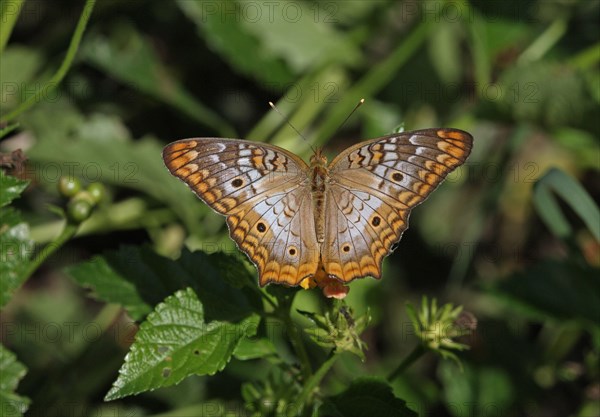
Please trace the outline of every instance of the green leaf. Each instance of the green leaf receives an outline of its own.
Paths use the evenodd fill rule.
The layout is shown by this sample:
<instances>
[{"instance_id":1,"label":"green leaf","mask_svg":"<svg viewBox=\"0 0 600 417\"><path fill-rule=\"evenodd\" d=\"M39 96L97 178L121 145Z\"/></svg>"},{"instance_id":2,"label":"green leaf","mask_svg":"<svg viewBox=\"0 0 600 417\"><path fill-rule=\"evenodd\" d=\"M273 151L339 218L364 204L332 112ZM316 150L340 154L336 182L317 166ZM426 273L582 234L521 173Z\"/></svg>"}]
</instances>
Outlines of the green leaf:
<instances>
[{"instance_id":1,"label":"green leaf","mask_svg":"<svg viewBox=\"0 0 600 417\"><path fill-rule=\"evenodd\" d=\"M432 32L428 45L429 53L432 58L431 61L438 75L444 84L458 84L462 74L464 64L461 59L460 43L464 37L459 26L453 23L443 20L440 24L436 26L436 30Z\"/></svg>"},{"instance_id":2,"label":"green leaf","mask_svg":"<svg viewBox=\"0 0 600 417\"><path fill-rule=\"evenodd\" d=\"M295 74L303 74L312 69L316 69L332 63L339 66L353 66L359 63L362 54L353 42L353 38L346 33L336 30L336 25L331 24L335 17L328 18L324 16L328 11L316 7L312 7L304 2L283 2L280 12L276 7L271 19L268 12L269 5L263 4L259 19L252 21L248 19L241 19L240 24L245 32L259 41L259 47L266 56L271 56L285 61ZM238 2L243 11L244 2Z\"/></svg>"},{"instance_id":3,"label":"green leaf","mask_svg":"<svg viewBox=\"0 0 600 417\"><path fill-rule=\"evenodd\" d=\"M588 169L593 170L597 169L598 165L598 156L600 153L600 143L594 133L579 129L568 127L561 127L552 132L552 138L564 149L570 154L572 159L576 162L578 167L584 170ZM600 72L597 84L600 86ZM600 87L598 90L600 95Z\"/></svg>"},{"instance_id":4,"label":"green leaf","mask_svg":"<svg viewBox=\"0 0 600 417\"><path fill-rule=\"evenodd\" d=\"M106 396L107 401L142 392L176 384L189 375L211 375L223 369L231 358L238 344L243 338L253 336L256 332L259 320L258 315L253 315L237 323L222 321L206 321L202 304L192 289L188 288L176 293L157 306L142 325L119 373L119 377Z\"/></svg>"},{"instance_id":5,"label":"green leaf","mask_svg":"<svg viewBox=\"0 0 600 417\"><path fill-rule=\"evenodd\" d=\"M574 235L571 227L565 217L562 213L557 200L553 195L552 192L557 194L578 214L590 231L596 240L600 242L600 210L593 200L580 184L562 171L553 167L534 185L533 203L538 213L549 229L557 236L563 239Z\"/></svg>"},{"instance_id":6,"label":"green leaf","mask_svg":"<svg viewBox=\"0 0 600 417\"><path fill-rule=\"evenodd\" d=\"M122 304L134 320L140 320L159 302L179 289L190 287L195 289L202 302L205 314L209 319L230 320L238 320L246 317L260 306L259 296L254 292L234 287L229 284L234 278L253 282L253 277L242 262L234 256L218 253L208 255L202 252L191 253L185 249L179 260L175 261L159 255L147 247L122 246L118 251L111 252L67 269L67 273L81 285L92 288L96 297L110 303Z\"/></svg>"},{"instance_id":7,"label":"green leaf","mask_svg":"<svg viewBox=\"0 0 600 417\"><path fill-rule=\"evenodd\" d=\"M277 354L276 348L271 340L267 338L245 338L240 341L234 352L235 357L240 360L247 360L256 359Z\"/></svg>"},{"instance_id":8,"label":"green leaf","mask_svg":"<svg viewBox=\"0 0 600 417\"><path fill-rule=\"evenodd\" d=\"M145 137L133 142L124 124L117 118L98 114L85 117L69 104L65 102L58 102L51 105L40 104L30 111L24 123L39 139L34 147L29 150L28 155L33 162L30 166L32 176L42 184L55 188L60 175L76 176L86 182L98 182L136 190L148 195L172 208L192 233L200 235L206 234L199 221L203 213L208 213L209 209L205 207L185 185L172 176L162 162L162 144L153 138Z\"/></svg>"},{"instance_id":9,"label":"green leaf","mask_svg":"<svg viewBox=\"0 0 600 417\"><path fill-rule=\"evenodd\" d=\"M546 61L539 61L531 63L512 66L500 74L497 87L482 92L482 96L503 112L516 120L534 122L555 127L580 123L583 116L593 109L594 103L588 94L583 76L567 65L550 63Z\"/></svg>"},{"instance_id":10,"label":"green leaf","mask_svg":"<svg viewBox=\"0 0 600 417\"><path fill-rule=\"evenodd\" d=\"M254 283L254 277L237 257L220 253L207 254L199 251L192 253L185 248L177 262L159 255L147 247L123 246L118 251L108 252L89 261L67 268L67 274L80 285L91 288L96 297L109 303L121 304L135 320L140 320L158 303L169 295L182 288L189 287L195 288L204 306L205 315L210 319L229 320L239 320L260 309L260 296L254 291L233 286L229 282L234 279L239 279Z\"/></svg>"},{"instance_id":11,"label":"green leaf","mask_svg":"<svg viewBox=\"0 0 600 417\"><path fill-rule=\"evenodd\" d=\"M517 272L510 277L488 288L489 293L506 302L511 309L519 308L529 316L539 320L547 320L548 316L558 319L585 320L598 327L598 319L600 312L600 274L598 270L574 263L553 261L540 263L522 272Z\"/></svg>"},{"instance_id":12,"label":"green leaf","mask_svg":"<svg viewBox=\"0 0 600 417\"><path fill-rule=\"evenodd\" d=\"M33 251L33 242L30 238L29 225L21 220L20 214L11 207L1 207L0 212L0 277L0 307L4 306L10 299L13 293L27 278L25 274ZM0 170L0 205L5 206L20 195L27 186L28 182L6 175Z\"/></svg>"},{"instance_id":13,"label":"green leaf","mask_svg":"<svg viewBox=\"0 0 600 417\"><path fill-rule=\"evenodd\" d=\"M29 183L29 181L23 180L7 175L0 169L0 207L3 207L7 205L12 201L20 196L20 195L25 189Z\"/></svg>"},{"instance_id":14,"label":"green leaf","mask_svg":"<svg viewBox=\"0 0 600 417\"><path fill-rule=\"evenodd\" d=\"M368 377L355 379L348 388L343 392L337 395L326 398L323 404L318 411L318 416L327 417L380 416L417 417L417 413L408 408L405 401L394 396L391 386L384 381L376 378Z\"/></svg>"},{"instance_id":15,"label":"green leaf","mask_svg":"<svg viewBox=\"0 0 600 417\"><path fill-rule=\"evenodd\" d=\"M130 85L147 94L172 106L192 119L212 128L221 135L227 137L236 137L234 129L208 107L189 94L174 77L170 75L167 69L161 62L148 40L140 35L130 23L120 22L108 38L97 33L89 36L81 51L82 55L88 62L126 84Z\"/></svg>"},{"instance_id":16,"label":"green leaf","mask_svg":"<svg viewBox=\"0 0 600 417\"><path fill-rule=\"evenodd\" d=\"M2 58L0 61L0 73L2 77L3 87L0 92L0 114L5 115L8 110L14 108L28 96L31 92L32 86L32 81L44 63L44 59L39 50L16 45L12 45L2 53Z\"/></svg>"},{"instance_id":17,"label":"green leaf","mask_svg":"<svg viewBox=\"0 0 600 417\"><path fill-rule=\"evenodd\" d=\"M290 69L276 56L272 56L261 49L259 40L247 33L240 20L233 17L224 18L222 14L225 9L237 8L234 2L227 4L223 2L215 2L207 3L187 1L178 1L177 3L181 9L197 26L200 35L207 40L210 46L228 60L233 67L264 82L270 82L276 85L291 82L293 78Z\"/></svg>"},{"instance_id":18,"label":"green leaf","mask_svg":"<svg viewBox=\"0 0 600 417\"><path fill-rule=\"evenodd\" d=\"M447 407L451 414L457 417L464 417L465 415L482 416L502 410L508 410L514 398L514 391L510 379L505 370L488 367L476 368L472 366L465 366L462 373L457 366L449 362L443 362L438 369L440 378L444 386L444 394Z\"/></svg>"},{"instance_id":19,"label":"green leaf","mask_svg":"<svg viewBox=\"0 0 600 417\"><path fill-rule=\"evenodd\" d=\"M77 282L81 285L92 289L95 298L103 300L110 303L117 303L123 306L134 320L140 320L148 314L152 308L152 303L144 301L143 297L137 289L135 285L140 283L136 281L137 275L127 275L125 271L120 270L121 262L121 252L116 252L109 255L101 256L96 256L92 260L67 268L66 272ZM111 261L107 261L108 256L112 258ZM152 284L146 287L153 288ZM139 270L133 267L134 271Z\"/></svg>"},{"instance_id":20,"label":"green leaf","mask_svg":"<svg viewBox=\"0 0 600 417\"><path fill-rule=\"evenodd\" d=\"M343 65L355 65L360 58L360 52L350 36L337 30L333 22L338 16L332 16L332 6L326 10L319 4L310 5L303 2L264 3L232 2L218 1L209 3L182 1L177 2L184 13L195 22L202 37L236 69L259 80L282 93L285 85L294 81L293 74L300 75L334 62ZM363 9L360 13L367 13L369 9Z\"/></svg>"},{"instance_id":21,"label":"green leaf","mask_svg":"<svg viewBox=\"0 0 600 417\"><path fill-rule=\"evenodd\" d=\"M0 409L3 417L21 416L27 411L30 401L27 397L19 396L15 391L19 381L23 378L27 371L24 365L16 360L16 356L2 345L0 345Z\"/></svg>"}]
</instances>

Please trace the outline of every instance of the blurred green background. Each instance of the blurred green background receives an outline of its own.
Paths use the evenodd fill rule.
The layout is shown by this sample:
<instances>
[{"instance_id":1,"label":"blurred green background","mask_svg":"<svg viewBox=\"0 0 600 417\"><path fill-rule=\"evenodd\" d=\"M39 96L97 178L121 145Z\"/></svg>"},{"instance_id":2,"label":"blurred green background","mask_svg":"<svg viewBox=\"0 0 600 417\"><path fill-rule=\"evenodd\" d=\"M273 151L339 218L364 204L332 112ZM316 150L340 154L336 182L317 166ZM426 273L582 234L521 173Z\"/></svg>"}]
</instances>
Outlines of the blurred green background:
<instances>
[{"instance_id":1,"label":"blurred green background","mask_svg":"<svg viewBox=\"0 0 600 417\"><path fill-rule=\"evenodd\" d=\"M100 1L96 4L77 53L60 84L53 84L83 9L84 1L2 1L3 20L21 10L9 40L2 28L0 128L10 130L0 143L2 153L21 148L30 161L15 174L32 182L16 203L38 250L60 233L62 222L47 206L62 204L56 188L59 176L75 174L85 183L100 181L107 186L110 197L84 225L78 236L51 257L2 309L2 342L28 370L16 391L31 399L30 415L86 415L104 413L165 414L217 399L234 415L245 415L238 389L256 370L240 360L215 376L187 378L181 385L110 403L101 402L114 380L132 338L130 321L123 313L100 334L94 333L107 308L69 278L63 269L124 245L145 246L164 256L177 257L184 245L194 250L236 252L223 221L166 171L161 158L161 147L176 139L201 136L235 137L274 143L307 158L311 148L266 105L272 100L313 145L323 146L330 157L358 141L391 133L396 128L457 127L475 136L472 156L411 216L411 223L396 252L386 260L383 280L365 279L352 283L347 303L359 313L369 308L374 322L363 336L369 347L365 363L352 356L339 361L322 389L333 394L357 375L385 375L416 343L403 307L407 301L418 302L423 294L463 306L478 319L477 331L465 341L472 349L461 354L465 371L430 354L394 383L394 393L422 416L600 416L599 348L600 344L599 220L597 205L600 195L600 70L600 0L415 1ZM306 310L316 308L319 291L299 293L295 307ZM336 130L361 98L367 99L340 130ZM28 110L12 114L26 100L35 102Z\"/></svg>"}]
</instances>

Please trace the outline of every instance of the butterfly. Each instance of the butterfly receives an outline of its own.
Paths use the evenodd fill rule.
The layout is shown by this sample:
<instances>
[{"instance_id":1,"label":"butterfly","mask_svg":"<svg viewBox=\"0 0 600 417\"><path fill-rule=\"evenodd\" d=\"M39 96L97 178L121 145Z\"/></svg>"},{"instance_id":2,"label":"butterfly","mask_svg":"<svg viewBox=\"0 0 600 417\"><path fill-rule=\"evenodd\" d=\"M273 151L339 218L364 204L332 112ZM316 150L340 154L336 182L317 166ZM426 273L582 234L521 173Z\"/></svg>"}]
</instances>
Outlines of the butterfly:
<instances>
[{"instance_id":1,"label":"butterfly","mask_svg":"<svg viewBox=\"0 0 600 417\"><path fill-rule=\"evenodd\" d=\"M308 165L297 155L277 146L238 139L212 138L195 138L179 140L166 146L163 151L164 163L172 174L182 180L213 210L225 216L231 238L257 267L260 286L272 283L307 287L320 286L327 297L343 298L349 292L346 284L355 279L370 276L380 279L383 259L393 251L407 227L411 209L424 201L450 172L464 163L471 151L473 139L469 133L457 129L435 128L393 134L359 143L346 149L329 163L320 149L315 150Z\"/></svg>"}]
</instances>

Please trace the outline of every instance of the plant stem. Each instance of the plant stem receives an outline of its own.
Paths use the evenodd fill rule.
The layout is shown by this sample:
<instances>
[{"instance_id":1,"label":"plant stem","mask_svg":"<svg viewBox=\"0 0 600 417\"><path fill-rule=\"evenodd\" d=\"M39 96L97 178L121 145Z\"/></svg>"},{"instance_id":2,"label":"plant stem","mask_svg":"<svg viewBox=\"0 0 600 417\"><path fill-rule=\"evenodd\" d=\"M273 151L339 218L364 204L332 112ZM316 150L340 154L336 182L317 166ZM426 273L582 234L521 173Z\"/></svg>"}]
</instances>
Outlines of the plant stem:
<instances>
[{"instance_id":1,"label":"plant stem","mask_svg":"<svg viewBox=\"0 0 600 417\"><path fill-rule=\"evenodd\" d=\"M249 286L248 286L251 290L255 292L265 301L272 307L274 311L277 311L278 307L278 305L273 299L264 289L265 288L260 288L255 285L251 285Z\"/></svg>"},{"instance_id":2,"label":"plant stem","mask_svg":"<svg viewBox=\"0 0 600 417\"><path fill-rule=\"evenodd\" d=\"M291 309L289 309L287 315L284 320L285 326L291 342L298 357L300 361L302 374L305 380L311 379L312 375L312 366L309 359L307 351L301 336L296 326L292 320L290 313Z\"/></svg>"},{"instance_id":3,"label":"plant stem","mask_svg":"<svg viewBox=\"0 0 600 417\"><path fill-rule=\"evenodd\" d=\"M600 41L576 54L567 60L568 63L574 67L579 69L584 70L590 69L597 64L600 59Z\"/></svg>"},{"instance_id":4,"label":"plant stem","mask_svg":"<svg viewBox=\"0 0 600 417\"><path fill-rule=\"evenodd\" d=\"M326 361L322 363L318 370L307 380L301 392L297 398L296 402L297 412L304 408L307 403L310 399L315 389L333 365L340 355L333 350L330 354Z\"/></svg>"},{"instance_id":5,"label":"plant stem","mask_svg":"<svg viewBox=\"0 0 600 417\"><path fill-rule=\"evenodd\" d=\"M53 241L47 244L31 261L25 270L24 277L28 278L36 271L39 266L63 245L75 235L79 227L79 224L71 223L70 221L66 221L65 225L60 235Z\"/></svg>"},{"instance_id":6,"label":"plant stem","mask_svg":"<svg viewBox=\"0 0 600 417\"><path fill-rule=\"evenodd\" d=\"M418 344L408 356L401 362L397 368L388 375L387 380L391 382L399 376L411 365L425 353L425 350L421 344Z\"/></svg>"},{"instance_id":7,"label":"plant stem","mask_svg":"<svg viewBox=\"0 0 600 417\"><path fill-rule=\"evenodd\" d=\"M85 29L93 10L96 0L87 0L78 22L65 57L58 70L49 81L25 101L21 103L18 107L7 115L2 121L6 122L13 119L17 116L25 111L35 104L40 101L40 96L43 92L46 94L55 89L65 76L72 64L80 44Z\"/></svg>"},{"instance_id":8,"label":"plant stem","mask_svg":"<svg viewBox=\"0 0 600 417\"><path fill-rule=\"evenodd\" d=\"M0 29L0 54L2 53L10 37L13 28L16 22L21 11L24 0L14 0L10 2L8 1L2 1L0 4L0 17L3 23Z\"/></svg>"},{"instance_id":9,"label":"plant stem","mask_svg":"<svg viewBox=\"0 0 600 417\"><path fill-rule=\"evenodd\" d=\"M19 127L19 125L18 123L14 123L12 124L7 124L5 127L3 124L1 128L0 126L0 139L1 139Z\"/></svg>"}]
</instances>

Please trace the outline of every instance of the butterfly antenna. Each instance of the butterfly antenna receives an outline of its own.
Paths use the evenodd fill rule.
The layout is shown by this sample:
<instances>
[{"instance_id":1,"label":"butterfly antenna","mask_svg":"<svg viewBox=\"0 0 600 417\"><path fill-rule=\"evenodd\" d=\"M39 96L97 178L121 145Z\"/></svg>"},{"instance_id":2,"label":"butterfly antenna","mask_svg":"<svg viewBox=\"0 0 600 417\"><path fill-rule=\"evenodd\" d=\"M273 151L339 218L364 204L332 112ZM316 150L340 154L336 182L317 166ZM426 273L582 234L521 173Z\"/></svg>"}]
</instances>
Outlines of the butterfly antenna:
<instances>
[{"instance_id":1,"label":"butterfly antenna","mask_svg":"<svg viewBox=\"0 0 600 417\"><path fill-rule=\"evenodd\" d=\"M365 101L365 99L363 98L361 98L354 108L349 114L343 122L341 123L332 136L339 132L340 130L354 113Z\"/></svg>"},{"instance_id":2,"label":"butterfly antenna","mask_svg":"<svg viewBox=\"0 0 600 417\"><path fill-rule=\"evenodd\" d=\"M292 129L303 139L308 143L311 148L313 152L316 152L306 137L301 133L293 126L288 118L270 101L268 103L272 109L276 111Z\"/></svg>"}]
</instances>

